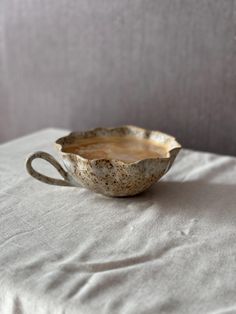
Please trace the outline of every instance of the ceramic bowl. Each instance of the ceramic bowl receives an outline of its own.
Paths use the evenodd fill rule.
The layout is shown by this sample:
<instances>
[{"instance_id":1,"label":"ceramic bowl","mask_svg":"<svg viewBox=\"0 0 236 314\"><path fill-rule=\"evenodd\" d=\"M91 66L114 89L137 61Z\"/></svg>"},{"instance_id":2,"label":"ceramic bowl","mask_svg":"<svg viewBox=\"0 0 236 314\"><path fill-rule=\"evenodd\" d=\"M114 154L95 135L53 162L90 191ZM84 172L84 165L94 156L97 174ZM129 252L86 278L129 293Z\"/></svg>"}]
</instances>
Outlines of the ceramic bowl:
<instances>
[{"instance_id":1,"label":"ceramic bowl","mask_svg":"<svg viewBox=\"0 0 236 314\"><path fill-rule=\"evenodd\" d=\"M66 136L59 138L55 143L61 157L66 171L50 154L43 152L37 152L33 154L27 159L26 166L28 173L35 178L45 183L56 185L71 186L81 186L89 189L95 192L114 197L132 196L140 193L147 189L161 178L171 167L181 147L174 137L158 131L153 131L133 126L128 125L114 128L98 128L82 132L73 132ZM140 139L151 139L161 144L165 144L167 148L167 153L165 157L150 158L128 163L119 160L99 159L89 160L77 154L64 152L64 148L77 143L80 138L99 137L103 136L134 136ZM32 166L32 161L37 158L41 158L46 160L57 168L64 180L51 178L36 171Z\"/></svg>"}]
</instances>

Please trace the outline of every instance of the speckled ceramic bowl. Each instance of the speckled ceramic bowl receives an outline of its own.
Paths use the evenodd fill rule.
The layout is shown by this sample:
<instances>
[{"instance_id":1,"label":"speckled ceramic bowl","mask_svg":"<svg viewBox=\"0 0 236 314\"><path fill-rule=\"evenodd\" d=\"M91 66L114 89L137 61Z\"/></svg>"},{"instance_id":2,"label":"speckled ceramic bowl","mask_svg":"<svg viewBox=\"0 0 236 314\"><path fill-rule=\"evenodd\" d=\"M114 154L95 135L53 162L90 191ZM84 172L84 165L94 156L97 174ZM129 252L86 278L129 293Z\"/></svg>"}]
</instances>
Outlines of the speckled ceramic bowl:
<instances>
[{"instance_id":1,"label":"speckled ceramic bowl","mask_svg":"<svg viewBox=\"0 0 236 314\"><path fill-rule=\"evenodd\" d=\"M171 167L181 147L181 145L173 137L158 131L152 131L133 126L123 126L114 128L98 128L83 132L73 132L66 136L58 139L56 142L56 146L62 158L66 171L61 166L52 156L44 152L37 152L33 154L27 159L26 166L28 173L35 178L45 183L56 185L71 186L82 186L99 193L109 196L119 197L135 195L145 190L160 179ZM70 145L76 144L79 139L97 136L131 136L129 135L142 139L150 139L162 144L166 145L168 151L166 157L161 157L145 159L130 163L126 163L119 160L97 159L92 160L86 159L77 154L63 152L63 149ZM46 160L54 166L65 180L51 178L39 173L32 168L32 161L37 158L41 158Z\"/></svg>"}]
</instances>

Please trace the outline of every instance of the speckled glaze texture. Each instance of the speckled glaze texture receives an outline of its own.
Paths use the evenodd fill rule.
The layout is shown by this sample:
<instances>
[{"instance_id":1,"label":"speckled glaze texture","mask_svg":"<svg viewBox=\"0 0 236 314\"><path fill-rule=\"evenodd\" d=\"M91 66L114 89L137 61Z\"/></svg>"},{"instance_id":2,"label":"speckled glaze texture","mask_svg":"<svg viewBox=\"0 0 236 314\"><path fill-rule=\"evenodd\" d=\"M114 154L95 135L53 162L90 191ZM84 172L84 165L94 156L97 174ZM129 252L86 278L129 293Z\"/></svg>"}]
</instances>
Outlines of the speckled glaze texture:
<instances>
[{"instance_id":1,"label":"speckled glaze texture","mask_svg":"<svg viewBox=\"0 0 236 314\"><path fill-rule=\"evenodd\" d=\"M181 147L181 145L173 137L158 131L152 131L132 126L123 126L115 128L98 128L83 132L73 132L66 136L61 138L56 141L56 146L61 155L67 173L52 156L48 155L42 157L43 152L38 152L30 156L27 162L27 169L29 173L37 179L50 184L54 184L78 186L83 186L95 192L114 197L131 196L140 193L148 188L154 183L158 181L171 167ZM158 143L165 144L168 150L167 157L163 158L157 157L158 158L145 159L131 163L126 163L119 160L110 160L104 159L88 160L77 154L65 152L62 150L69 145L76 144L79 139L98 136L128 136L126 135L155 140ZM32 160L36 158L44 158L54 165L66 181L50 178L35 172L31 165Z\"/></svg>"}]
</instances>

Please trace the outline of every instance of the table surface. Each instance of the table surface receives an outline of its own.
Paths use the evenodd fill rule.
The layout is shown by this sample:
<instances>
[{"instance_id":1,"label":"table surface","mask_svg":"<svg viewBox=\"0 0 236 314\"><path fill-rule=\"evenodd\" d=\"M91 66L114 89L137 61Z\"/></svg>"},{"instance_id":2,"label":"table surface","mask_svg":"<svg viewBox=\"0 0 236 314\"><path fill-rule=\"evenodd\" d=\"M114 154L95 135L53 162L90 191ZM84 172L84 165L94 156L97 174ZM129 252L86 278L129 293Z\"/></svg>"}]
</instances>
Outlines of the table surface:
<instances>
[{"instance_id":1,"label":"table surface","mask_svg":"<svg viewBox=\"0 0 236 314\"><path fill-rule=\"evenodd\" d=\"M115 199L99 195L82 188L49 186L35 180L26 173L24 162L28 154L38 150L43 150L55 154L52 143L59 137L65 134L66 130L46 129L0 146L0 313L34 314L115 313L182 313L236 313L236 158L186 150L182 150L172 168L163 179L146 192L136 197ZM57 175L54 169L43 161L37 160L34 164L37 169L50 175Z\"/></svg>"}]
</instances>

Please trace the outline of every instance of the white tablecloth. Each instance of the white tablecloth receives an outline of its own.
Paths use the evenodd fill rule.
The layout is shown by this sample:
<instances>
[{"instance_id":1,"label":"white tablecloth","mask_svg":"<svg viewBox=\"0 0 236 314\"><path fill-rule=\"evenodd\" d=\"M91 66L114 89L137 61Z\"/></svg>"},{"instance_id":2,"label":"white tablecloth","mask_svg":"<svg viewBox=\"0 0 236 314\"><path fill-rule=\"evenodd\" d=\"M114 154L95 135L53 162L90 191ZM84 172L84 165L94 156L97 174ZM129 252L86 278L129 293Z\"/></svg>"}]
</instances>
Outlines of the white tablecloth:
<instances>
[{"instance_id":1,"label":"white tablecloth","mask_svg":"<svg viewBox=\"0 0 236 314\"><path fill-rule=\"evenodd\" d=\"M67 133L63 130L47 129L0 146L0 314L28 314L121 313L129 314L146 313L192 313L222 314L236 313L236 158L184 150L179 155L172 169L163 179L147 192L136 197L115 199L93 193L83 188L49 186L35 180L26 173L24 163L25 159L28 154L37 150L44 150L55 153L52 144L55 139ZM56 175L55 171L43 161L34 161L35 168L49 174Z\"/></svg>"}]
</instances>

